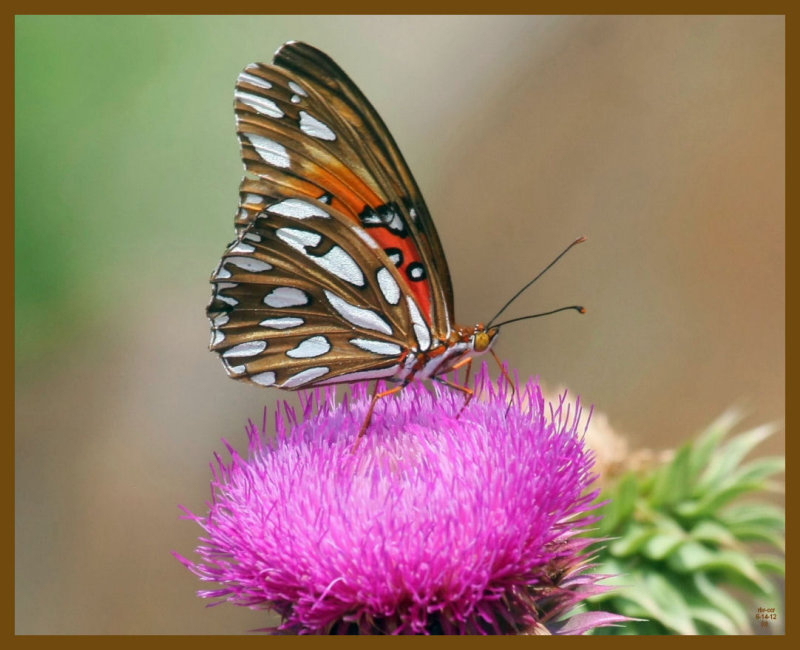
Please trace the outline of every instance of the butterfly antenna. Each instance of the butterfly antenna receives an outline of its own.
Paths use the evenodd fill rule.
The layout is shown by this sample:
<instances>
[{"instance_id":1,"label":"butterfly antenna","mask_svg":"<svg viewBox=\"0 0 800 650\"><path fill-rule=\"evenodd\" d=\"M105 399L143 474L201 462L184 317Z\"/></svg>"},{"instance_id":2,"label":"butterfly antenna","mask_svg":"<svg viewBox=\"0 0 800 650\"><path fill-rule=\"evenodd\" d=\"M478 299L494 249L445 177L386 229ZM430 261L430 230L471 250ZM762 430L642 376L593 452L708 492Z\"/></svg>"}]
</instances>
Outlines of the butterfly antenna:
<instances>
[{"instance_id":1,"label":"butterfly antenna","mask_svg":"<svg viewBox=\"0 0 800 650\"><path fill-rule=\"evenodd\" d=\"M586 314L586 310L583 306L575 305L563 307L549 311L531 315L516 318L501 322L501 323L493 325L494 328L499 328L505 325L523 320L531 319L549 315L568 310L575 310L582 314Z\"/></svg>"},{"instance_id":2,"label":"butterfly antenna","mask_svg":"<svg viewBox=\"0 0 800 650\"><path fill-rule=\"evenodd\" d=\"M492 327L494 322L517 298L533 284L563 257L572 247L587 240L583 235L569 245L538 274L529 282L525 285L509 300L505 304L489 322L486 328ZM582 313L585 313L582 307L573 306L559 309L552 312L547 312L547 314L553 313L567 309L576 309ZM522 318L530 318L545 315L544 313ZM504 324L514 321L506 321ZM499 325L494 326L499 328Z\"/></svg>"}]
</instances>

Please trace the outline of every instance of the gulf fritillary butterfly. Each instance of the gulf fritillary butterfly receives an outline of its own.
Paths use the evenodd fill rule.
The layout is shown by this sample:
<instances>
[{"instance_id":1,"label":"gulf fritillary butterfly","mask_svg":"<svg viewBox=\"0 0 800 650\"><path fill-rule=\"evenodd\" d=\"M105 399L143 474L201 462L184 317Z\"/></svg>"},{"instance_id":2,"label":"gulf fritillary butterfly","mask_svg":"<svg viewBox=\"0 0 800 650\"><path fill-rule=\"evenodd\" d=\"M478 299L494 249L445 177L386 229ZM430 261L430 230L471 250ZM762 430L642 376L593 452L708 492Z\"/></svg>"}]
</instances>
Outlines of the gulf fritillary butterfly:
<instances>
[{"instance_id":1,"label":"gulf fritillary butterfly","mask_svg":"<svg viewBox=\"0 0 800 650\"><path fill-rule=\"evenodd\" d=\"M453 289L444 252L426 204L398 148L381 118L358 88L328 56L307 44L289 41L276 52L272 65L250 64L237 78L234 106L245 171L236 220L237 238L229 245L211 279L213 293L207 312L212 325L211 349L218 353L229 376L259 385L291 389L382 378L400 384L382 393L376 392L360 435L367 429L376 400L397 391L414 379L437 379L471 395L470 389L443 379L442 374L470 364L473 357L490 350L501 325L460 326L454 323Z\"/></svg>"}]
</instances>

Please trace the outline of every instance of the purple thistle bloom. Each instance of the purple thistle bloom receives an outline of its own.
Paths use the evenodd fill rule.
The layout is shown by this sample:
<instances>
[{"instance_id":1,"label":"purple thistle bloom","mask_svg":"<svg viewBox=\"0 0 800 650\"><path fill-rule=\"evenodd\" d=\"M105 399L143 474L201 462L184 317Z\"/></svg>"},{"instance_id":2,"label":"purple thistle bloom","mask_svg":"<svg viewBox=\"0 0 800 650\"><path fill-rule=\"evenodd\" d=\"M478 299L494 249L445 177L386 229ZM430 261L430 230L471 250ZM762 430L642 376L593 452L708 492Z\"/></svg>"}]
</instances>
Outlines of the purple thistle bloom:
<instances>
[{"instance_id":1,"label":"purple thistle bloom","mask_svg":"<svg viewBox=\"0 0 800 650\"><path fill-rule=\"evenodd\" d=\"M195 562L176 556L204 581L220 583L218 589L198 592L200 596L278 612L284 621L273 631L285 633L428 633L463 634L578 633L627 619L597 611L569 616L583 599L608 589L597 582L604 577L588 573L591 558L583 551L594 541L580 534L597 519L590 514L597 492L590 492L592 457L578 431L581 412L579 401L572 414L565 398L547 409L537 382L516 387L513 403L506 382L492 383L485 363L477 378L477 395L459 416L465 397L457 391L436 385L433 392L415 381L394 397L381 400L361 446L353 453L354 440L365 418L370 398L366 384L353 385L352 394L337 406L333 387L307 394L301 419L287 403L276 414L276 440L267 443L264 430L249 422L249 459L244 459L226 442L232 460L227 465L218 455L212 483L213 499L206 517L186 513L206 530Z\"/></svg>"}]
</instances>

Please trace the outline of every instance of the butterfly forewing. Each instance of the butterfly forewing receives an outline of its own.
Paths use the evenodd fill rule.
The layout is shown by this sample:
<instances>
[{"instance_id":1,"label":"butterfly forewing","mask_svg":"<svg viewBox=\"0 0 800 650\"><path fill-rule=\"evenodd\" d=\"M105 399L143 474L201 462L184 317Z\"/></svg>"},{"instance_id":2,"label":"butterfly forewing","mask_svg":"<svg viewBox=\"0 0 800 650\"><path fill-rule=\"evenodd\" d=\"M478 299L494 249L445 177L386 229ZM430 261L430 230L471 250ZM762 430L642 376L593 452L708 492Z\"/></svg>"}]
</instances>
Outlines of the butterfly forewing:
<instances>
[{"instance_id":1,"label":"butterfly forewing","mask_svg":"<svg viewBox=\"0 0 800 650\"><path fill-rule=\"evenodd\" d=\"M275 55L275 65L252 64L240 75L236 103L239 133L248 170L255 174L266 173L268 184L280 184L285 192L311 192L314 199L326 192L345 204L336 206L371 230L375 230L374 236L384 248L398 249L402 252L400 268L406 275L411 291L423 305L437 331L446 332L450 326L453 308L451 281L440 242L424 201L402 156L380 117L357 87L327 55L303 43L288 43ZM254 131L256 135L275 140L289 155L289 166L269 165L273 170L264 170L261 159L247 134ZM282 163L280 151L265 153L273 162ZM266 136L258 127L266 128L274 137ZM270 110L264 108L263 100L271 102ZM274 117L281 112L287 119Z\"/></svg>"},{"instance_id":2,"label":"butterfly forewing","mask_svg":"<svg viewBox=\"0 0 800 650\"><path fill-rule=\"evenodd\" d=\"M385 125L366 99L340 68L324 54L302 43L288 43L276 55L274 65L251 64L238 76L234 104L246 175L241 184L236 241L229 247L212 279L215 289L208 311L212 322L212 349L217 350L230 374L262 384L294 388L306 385L397 375L407 350L426 350L435 338L446 339L451 327L452 288L441 244L417 186Z\"/></svg>"}]
</instances>

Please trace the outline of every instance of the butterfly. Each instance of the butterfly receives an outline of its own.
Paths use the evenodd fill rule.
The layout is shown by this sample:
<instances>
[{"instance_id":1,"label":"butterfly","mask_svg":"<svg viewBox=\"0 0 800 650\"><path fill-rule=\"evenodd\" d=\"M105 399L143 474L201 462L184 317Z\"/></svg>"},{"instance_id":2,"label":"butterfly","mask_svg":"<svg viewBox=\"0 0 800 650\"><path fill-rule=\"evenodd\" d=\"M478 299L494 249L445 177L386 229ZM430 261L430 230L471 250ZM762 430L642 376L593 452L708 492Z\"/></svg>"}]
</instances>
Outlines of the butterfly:
<instances>
[{"instance_id":1,"label":"butterfly","mask_svg":"<svg viewBox=\"0 0 800 650\"><path fill-rule=\"evenodd\" d=\"M401 389L412 380L436 379L472 396L471 388L443 379L445 374L467 365L467 382L472 358L491 349L503 324L462 326L455 323L453 289L445 255L435 227L416 182L384 122L360 90L329 56L302 42L288 42L277 51L271 65L256 63L247 66L236 80L234 108L245 173L240 187L235 240L228 246L211 278L213 293L206 311L211 322L211 349L219 354L228 375L261 386L298 389L330 384L382 379L398 384L392 389L374 393L360 437L366 430L377 400Z\"/></svg>"}]
</instances>

